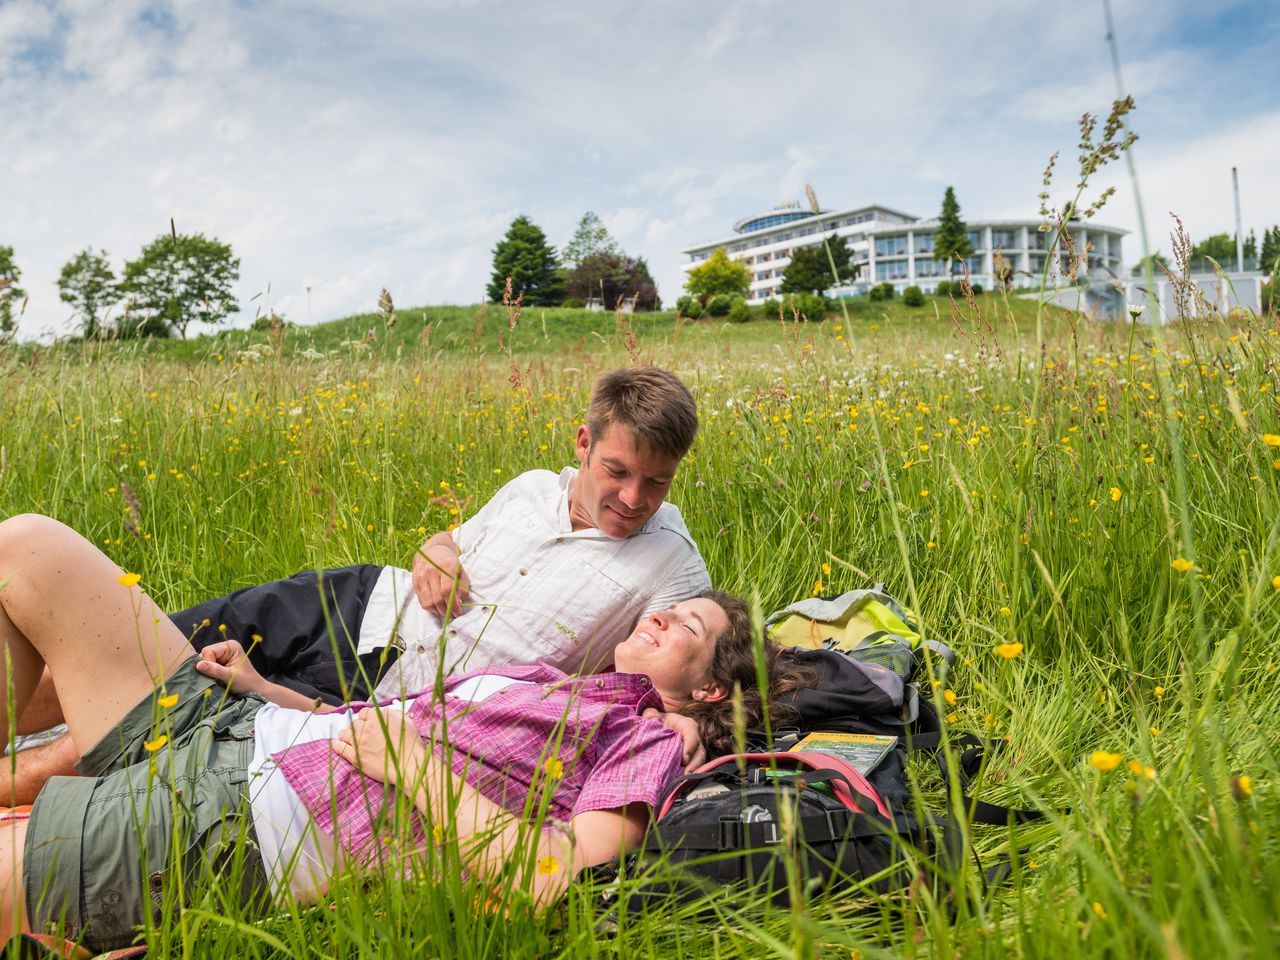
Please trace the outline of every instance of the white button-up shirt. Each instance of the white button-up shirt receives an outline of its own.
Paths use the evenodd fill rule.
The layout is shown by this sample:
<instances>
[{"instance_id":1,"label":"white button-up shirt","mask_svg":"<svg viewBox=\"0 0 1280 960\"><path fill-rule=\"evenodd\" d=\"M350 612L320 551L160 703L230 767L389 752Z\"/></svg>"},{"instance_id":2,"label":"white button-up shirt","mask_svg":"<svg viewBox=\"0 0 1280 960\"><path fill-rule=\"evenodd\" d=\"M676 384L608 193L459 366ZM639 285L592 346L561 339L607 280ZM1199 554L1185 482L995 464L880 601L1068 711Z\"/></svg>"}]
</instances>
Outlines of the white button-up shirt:
<instances>
[{"instance_id":1,"label":"white button-up shirt","mask_svg":"<svg viewBox=\"0 0 1280 960\"><path fill-rule=\"evenodd\" d=\"M470 600L460 615L445 623L418 604L409 570L385 567L370 597L360 628L359 651L365 653L394 644L404 651L377 689L379 698L411 693L431 685L438 675L491 664L547 662L566 672L594 672L612 663L613 648L627 636L641 615L669 607L711 587L708 572L676 506L666 502L640 530L625 539L611 539L599 529L573 530L569 513L569 487L578 470L569 466L558 475L541 469L527 472L507 483L490 501L452 533L462 567L470 581Z\"/></svg>"}]
</instances>

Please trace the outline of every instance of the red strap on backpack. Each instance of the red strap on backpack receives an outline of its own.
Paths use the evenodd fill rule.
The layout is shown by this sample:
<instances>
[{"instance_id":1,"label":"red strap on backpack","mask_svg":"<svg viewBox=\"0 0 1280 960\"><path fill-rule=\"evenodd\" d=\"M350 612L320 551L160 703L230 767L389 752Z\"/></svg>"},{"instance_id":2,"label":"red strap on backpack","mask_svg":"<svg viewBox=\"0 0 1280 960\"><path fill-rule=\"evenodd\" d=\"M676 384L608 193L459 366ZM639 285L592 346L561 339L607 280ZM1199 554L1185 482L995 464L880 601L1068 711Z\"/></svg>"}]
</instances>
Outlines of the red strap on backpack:
<instances>
[{"instance_id":1,"label":"red strap on backpack","mask_svg":"<svg viewBox=\"0 0 1280 960\"><path fill-rule=\"evenodd\" d=\"M812 770L832 770L841 775L828 781L837 798L849 809L865 813L869 805L887 819L892 819L892 815L881 797L861 772L837 755L810 751L783 752L732 754L717 758L703 765L688 776L695 777L725 765L739 762L768 764L779 768L794 767ZM684 789L670 790L659 810L656 819L660 819L667 814Z\"/></svg>"}]
</instances>

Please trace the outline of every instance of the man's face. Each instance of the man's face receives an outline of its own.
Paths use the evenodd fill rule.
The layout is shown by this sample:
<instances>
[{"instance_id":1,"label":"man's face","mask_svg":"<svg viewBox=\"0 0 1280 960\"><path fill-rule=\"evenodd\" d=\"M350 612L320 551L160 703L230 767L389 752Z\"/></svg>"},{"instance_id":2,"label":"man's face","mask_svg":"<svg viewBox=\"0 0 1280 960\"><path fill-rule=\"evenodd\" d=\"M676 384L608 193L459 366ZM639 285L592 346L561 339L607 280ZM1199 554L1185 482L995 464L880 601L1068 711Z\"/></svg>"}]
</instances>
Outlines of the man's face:
<instances>
[{"instance_id":1,"label":"man's face","mask_svg":"<svg viewBox=\"0 0 1280 960\"><path fill-rule=\"evenodd\" d=\"M611 425L598 441L592 442L588 427L579 427L575 450L582 466L571 491L570 514L573 530L598 528L611 538L622 539L636 532L654 515L667 495L679 463L679 458L657 454L637 444L632 430L619 425Z\"/></svg>"}]
</instances>

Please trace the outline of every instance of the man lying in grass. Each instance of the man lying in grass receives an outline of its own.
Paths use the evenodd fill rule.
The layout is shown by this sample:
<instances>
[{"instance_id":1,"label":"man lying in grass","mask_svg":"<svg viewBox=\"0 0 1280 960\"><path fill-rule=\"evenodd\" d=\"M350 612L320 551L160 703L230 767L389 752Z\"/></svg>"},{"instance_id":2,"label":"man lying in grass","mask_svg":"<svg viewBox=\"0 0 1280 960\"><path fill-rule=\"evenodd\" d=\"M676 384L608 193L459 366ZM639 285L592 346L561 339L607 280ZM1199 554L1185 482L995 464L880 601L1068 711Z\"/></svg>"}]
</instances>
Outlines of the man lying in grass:
<instances>
[{"instance_id":1,"label":"man lying in grass","mask_svg":"<svg viewBox=\"0 0 1280 960\"><path fill-rule=\"evenodd\" d=\"M443 687L383 708L324 715L292 708L301 695L262 679L240 654L199 654L129 576L81 536L48 517L22 516L0 522L0 682L12 698L0 720L0 736L25 705L47 665L87 776L52 778L38 796L29 820L0 824L0 936L63 922L65 933L100 951L130 942L149 902L160 902L171 870L179 883L196 867L226 859L230 837L249 832L246 902L304 900L322 891L338 869L378 865L388 846L380 832L398 800L413 802L415 846L455 841L464 866L481 879L508 867L536 902L554 898L580 868L611 859L640 839L664 784L681 772L681 737L642 713L650 706L694 717L708 745L729 748L735 686L743 691L748 725L759 708L753 641L744 603L713 591L644 617L613 652L618 673L573 677L547 665L497 667L448 679ZM541 807L547 814L535 832L520 814Z\"/></svg>"},{"instance_id":2,"label":"man lying in grass","mask_svg":"<svg viewBox=\"0 0 1280 960\"><path fill-rule=\"evenodd\" d=\"M305 571L287 579L245 588L170 616L196 649L232 639L248 648L251 661L268 679L333 704L376 696L383 699L422 689L433 681L442 661L448 672L464 661L468 667L544 661L569 672L593 672L610 664L613 649L641 615L666 608L710 588L710 577L677 507L665 500L680 461L694 441L698 424L695 399L675 374L653 367L632 367L603 373L594 384L585 424L575 434L576 469L527 471L515 478L455 530L436 533L416 552L412 570L366 564L321 572ZM50 775L70 775L77 757L72 740L21 753L12 779L7 765L0 766L0 802L27 803ZM19 733L35 732L58 723L62 714L47 680L18 722ZM697 760L698 745L686 740L687 761Z\"/></svg>"}]
</instances>

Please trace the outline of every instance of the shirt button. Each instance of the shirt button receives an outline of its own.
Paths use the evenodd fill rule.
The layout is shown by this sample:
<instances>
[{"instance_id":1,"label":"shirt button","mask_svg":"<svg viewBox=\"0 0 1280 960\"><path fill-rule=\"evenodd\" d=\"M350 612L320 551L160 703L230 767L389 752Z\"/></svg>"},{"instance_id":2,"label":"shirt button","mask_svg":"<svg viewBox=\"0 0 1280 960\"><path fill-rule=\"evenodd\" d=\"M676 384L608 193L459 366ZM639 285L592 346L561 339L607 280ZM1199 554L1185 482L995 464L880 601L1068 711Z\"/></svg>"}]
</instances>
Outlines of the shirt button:
<instances>
[{"instance_id":1,"label":"shirt button","mask_svg":"<svg viewBox=\"0 0 1280 960\"><path fill-rule=\"evenodd\" d=\"M489 610L488 606L482 606L481 608L481 612L486 614Z\"/></svg>"},{"instance_id":2,"label":"shirt button","mask_svg":"<svg viewBox=\"0 0 1280 960\"><path fill-rule=\"evenodd\" d=\"M557 543L563 543L564 539L563 537L557 537L556 540Z\"/></svg>"},{"instance_id":3,"label":"shirt button","mask_svg":"<svg viewBox=\"0 0 1280 960\"><path fill-rule=\"evenodd\" d=\"M604 679L597 679L596 684L597 688L603 688L605 684Z\"/></svg>"},{"instance_id":4,"label":"shirt button","mask_svg":"<svg viewBox=\"0 0 1280 960\"><path fill-rule=\"evenodd\" d=\"M649 680L646 678L641 678L639 682L642 687L647 687L649 684Z\"/></svg>"},{"instance_id":5,"label":"shirt button","mask_svg":"<svg viewBox=\"0 0 1280 960\"><path fill-rule=\"evenodd\" d=\"M425 645L419 644L417 647L417 651L420 655L425 654L425 649L426 651Z\"/></svg>"},{"instance_id":6,"label":"shirt button","mask_svg":"<svg viewBox=\"0 0 1280 960\"><path fill-rule=\"evenodd\" d=\"M527 575L527 569L525 568L521 568L519 569L519 573L522 577L523 576Z\"/></svg>"},{"instance_id":7,"label":"shirt button","mask_svg":"<svg viewBox=\"0 0 1280 960\"><path fill-rule=\"evenodd\" d=\"M451 628L448 632L448 636L452 638L457 636L457 634L456 630L452 629Z\"/></svg>"}]
</instances>

